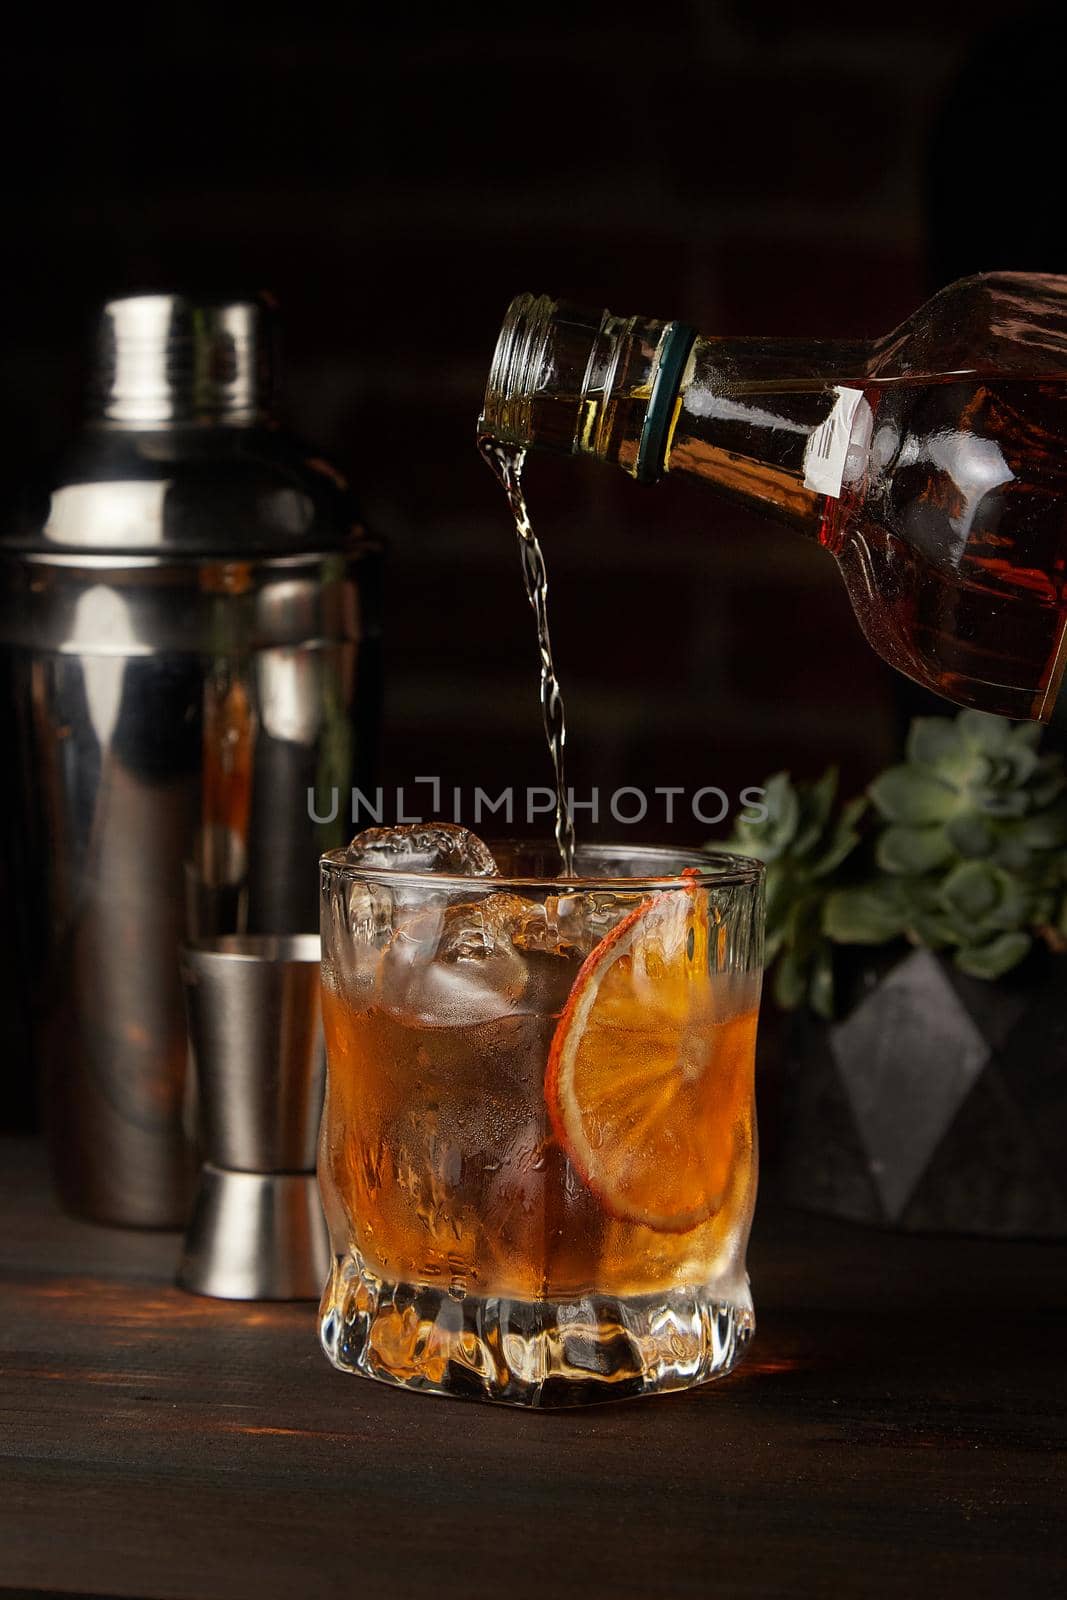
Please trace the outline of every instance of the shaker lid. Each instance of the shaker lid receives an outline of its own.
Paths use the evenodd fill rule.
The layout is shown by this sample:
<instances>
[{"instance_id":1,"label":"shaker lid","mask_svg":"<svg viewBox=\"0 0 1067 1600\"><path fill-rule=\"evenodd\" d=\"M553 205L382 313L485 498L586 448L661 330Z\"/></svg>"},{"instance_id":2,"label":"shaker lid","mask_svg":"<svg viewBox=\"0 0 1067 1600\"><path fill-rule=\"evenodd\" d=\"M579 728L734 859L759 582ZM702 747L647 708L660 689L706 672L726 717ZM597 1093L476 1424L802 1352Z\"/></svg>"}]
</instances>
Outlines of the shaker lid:
<instances>
[{"instance_id":1,"label":"shaker lid","mask_svg":"<svg viewBox=\"0 0 1067 1600\"><path fill-rule=\"evenodd\" d=\"M0 549L54 562L276 558L347 549L366 541L345 479L312 448L272 420L268 400L273 309L266 297L208 298L168 293L111 300L99 314L91 423L74 435L47 472L31 480L0 531Z\"/></svg>"},{"instance_id":2,"label":"shaker lid","mask_svg":"<svg viewBox=\"0 0 1067 1600\"><path fill-rule=\"evenodd\" d=\"M265 295L245 298L204 297L170 293L133 295L111 300L102 309L97 327L94 369L90 385L91 412L95 418L130 427L197 421L250 422L267 408L271 386L271 303Z\"/></svg>"}]
</instances>

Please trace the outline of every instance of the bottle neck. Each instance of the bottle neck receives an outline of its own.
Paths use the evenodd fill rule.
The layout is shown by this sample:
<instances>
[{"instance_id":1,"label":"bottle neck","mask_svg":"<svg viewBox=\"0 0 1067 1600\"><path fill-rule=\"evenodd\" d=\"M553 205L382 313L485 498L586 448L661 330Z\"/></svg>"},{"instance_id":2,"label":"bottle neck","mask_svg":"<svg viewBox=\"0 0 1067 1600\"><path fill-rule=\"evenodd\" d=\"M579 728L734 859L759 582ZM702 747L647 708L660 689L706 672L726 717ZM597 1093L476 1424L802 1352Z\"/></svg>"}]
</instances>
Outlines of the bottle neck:
<instances>
[{"instance_id":1,"label":"bottle neck","mask_svg":"<svg viewBox=\"0 0 1067 1600\"><path fill-rule=\"evenodd\" d=\"M591 312L528 294L513 301L499 336L479 430L502 443L597 456L648 482L668 471L682 471L705 479L725 495L758 505L814 533L822 523L827 495L836 498L862 469L871 413L862 393L871 352L865 344L846 342L703 338L682 324Z\"/></svg>"},{"instance_id":2,"label":"bottle neck","mask_svg":"<svg viewBox=\"0 0 1067 1600\"><path fill-rule=\"evenodd\" d=\"M732 498L752 503L814 534L823 526L827 500L835 501L863 475L871 432L872 412L864 393L871 348L858 342L699 338L678 390L673 426L665 457L665 468L698 476Z\"/></svg>"},{"instance_id":3,"label":"bottle neck","mask_svg":"<svg viewBox=\"0 0 1067 1600\"><path fill-rule=\"evenodd\" d=\"M616 463L632 474L656 478L662 474L667 428L656 443L653 424L676 392L694 334L681 325L587 310L541 296L521 295L511 303L498 339L478 430L501 444L588 454ZM657 404L651 404L661 368Z\"/></svg>"},{"instance_id":4,"label":"bottle neck","mask_svg":"<svg viewBox=\"0 0 1067 1600\"><path fill-rule=\"evenodd\" d=\"M90 385L89 420L99 424L139 430L188 425L252 426L269 415L272 387L270 308L261 300L206 300L168 294L131 296L109 302L102 310L97 330L95 360Z\"/></svg>"}]
</instances>

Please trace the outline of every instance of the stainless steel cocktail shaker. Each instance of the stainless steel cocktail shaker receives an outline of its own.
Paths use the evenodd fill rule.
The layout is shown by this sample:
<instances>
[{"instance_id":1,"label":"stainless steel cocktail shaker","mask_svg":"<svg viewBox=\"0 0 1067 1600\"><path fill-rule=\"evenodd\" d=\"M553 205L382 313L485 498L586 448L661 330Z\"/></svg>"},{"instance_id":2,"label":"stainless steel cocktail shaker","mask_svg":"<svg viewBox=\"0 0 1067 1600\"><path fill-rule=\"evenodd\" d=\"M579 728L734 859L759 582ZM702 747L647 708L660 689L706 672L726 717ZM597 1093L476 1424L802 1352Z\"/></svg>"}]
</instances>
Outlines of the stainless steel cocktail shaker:
<instances>
[{"instance_id":1,"label":"stainless steel cocktail shaker","mask_svg":"<svg viewBox=\"0 0 1067 1600\"><path fill-rule=\"evenodd\" d=\"M195 1170L187 1100L186 1039L178 954L181 941L228 933L295 933L316 928L318 854L344 833L345 807L330 800L366 778L377 708L378 547L364 534L341 476L271 420L269 308L259 300L208 301L167 294L112 301L101 317L91 413L50 487L0 545L0 643L19 718L16 890L28 950L45 1125L60 1193L67 1206L104 1221L146 1226L180 1225L186 1218Z\"/></svg>"}]
</instances>

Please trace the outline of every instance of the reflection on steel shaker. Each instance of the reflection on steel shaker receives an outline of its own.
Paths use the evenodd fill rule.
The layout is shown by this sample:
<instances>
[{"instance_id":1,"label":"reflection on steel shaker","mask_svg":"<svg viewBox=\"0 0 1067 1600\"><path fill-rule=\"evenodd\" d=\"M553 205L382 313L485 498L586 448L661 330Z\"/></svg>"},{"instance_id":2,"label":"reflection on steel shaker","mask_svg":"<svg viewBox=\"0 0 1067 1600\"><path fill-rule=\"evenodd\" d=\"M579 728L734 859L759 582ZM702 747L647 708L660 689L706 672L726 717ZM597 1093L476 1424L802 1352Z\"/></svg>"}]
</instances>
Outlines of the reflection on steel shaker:
<instances>
[{"instance_id":1,"label":"reflection on steel shaker","mask_svg":"<svg viewBox=\"0 0 1067 1600\"><path fill-rule=\"evenodd\" d=\"M44 1120L59 1192L68 1207L106 1222L169 1227L185 1222L195 1170L187 1101L186 1036L177 952L182 941L231 933L301 933L317 927L317 855L340 841L343 819L325 825L331 789L369 781L379 698L378 623L379 546L363 532L342 477L270 418L270 310L265 300L206 300L160 294L113 301L101 314L90 415L53 479L0 544L0 645L18 720L16 831L10 854L21 904Z\"/></svg>"}]
</instances>

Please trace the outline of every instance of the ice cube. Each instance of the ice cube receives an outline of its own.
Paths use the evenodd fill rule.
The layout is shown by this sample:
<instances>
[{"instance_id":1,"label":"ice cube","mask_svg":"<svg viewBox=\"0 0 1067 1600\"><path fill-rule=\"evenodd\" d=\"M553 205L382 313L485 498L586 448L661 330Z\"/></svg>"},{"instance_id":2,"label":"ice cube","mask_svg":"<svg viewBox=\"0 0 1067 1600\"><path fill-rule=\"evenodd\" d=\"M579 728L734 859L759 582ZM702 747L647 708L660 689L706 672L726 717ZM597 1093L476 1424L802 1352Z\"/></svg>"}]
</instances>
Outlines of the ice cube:
<instances>
[{"instance_id":1,"label":"ice cube","mask_svg":"<svg viewBox=\"0 0 1067 1600\"><path fill-rule=\"evenodd\" d=\"M547 920L562 953L576 951L583 957L587 956L644 897L639 891L572 891L549 897L545 909Z\"/></svg>"},{"instance_id":2,"label":"ice cube","mask_svg":"<svg viewBox=\"0 0 1067 1600\"><path fill-rule=\"evenodd\" d=\"M459 825L442 822L432 822L397 826L368 828L355 836L348 848L349 861L355 865L419 873L437 871L476 877L496 876L498 868L489 849L472 831Z\"/></svg>"},{"instance_id":3,"label":"ice cube","mask_svg":"<svg viewBox=\"0 0 1067 1600\"><path fill-rule=\"evenodd\" d=\"M521 1014L554 1014L565 1002L578 953L549 925L544 905L514 894L501 892L456 904L423 904L401 922L381 958L381 1002L402 1018L435 1026L465 1026Z\"/></svg>"},{"instance_id":4,"label":"ice cube","mask_svg":"<svg viewBox=\"0 0 1067 1600\"><path fill-rule=\"evenodd\" d=\"M474 1025L506 1015L522 1001L527 981L526 965L508 935L506 916L493 902L514 897L492 895L481 901L456 904L424 904L404 918L381 958L381 995L383 1004L404 1020L443 1027Z\"/></svg>"},{"instance_id":5,"label":"ice cube","mask_svg":"<svg viewBox=\"0 0 1067 1600\"><path fill-rule=\"evenodd\" d=\"M492 896L486 904L486 915L500 932L508 937L516 948L524 952L568 958L586 956L642 897L638 892L618 894L597 891L549 894L543 903L511 894L502 893Z\"/></svg>"},{"instance_id":6,"label":"ice cube","mask_svg":"<svg viewBox=\"0 0 1067 1600\"><path fill-rule=\"evenodd\" d=\"M521 951L546 955L565 956L572 953L574 949L558 926L555 915L555 897L550 897L546 904L511 895L501 895L493 898L510 903L506 907L501 906L499 914L507 919L508 932L513 944Z\"/></svg>"},{"instance_id":7,"label":"ice cube","mask_svg":"<svg viewBox=\"0 0 1067 1600\"><path fill-rule=\"evenodd\" d=\"M555 932L547 922L545 906L539 902L508 892L497 892L486 897L475 904L453 907L451 911L465 914L456 921L476 926L485 949L477 953L490 954L502 945L523 951L536 951L544 953L554 948L557 942ZM460 953L467 953L461 940L457 946L455 938L450 941L449 949L455 945Z\"/></svg>"},{"instance_id":8,"label":"ice cube","mask_svg":"<svg viewBox=\"0 0 1067 1600\"><path fill-rule=\"evenodd\" d=\"M371 1002L377 978L381 953L391 938L395 919L393 892L383 883L360 879L349 880L341 874L331 882L322 920L324 981L346 997L350 1004L361 1007Z\"/></svg>"}]
</instances>

